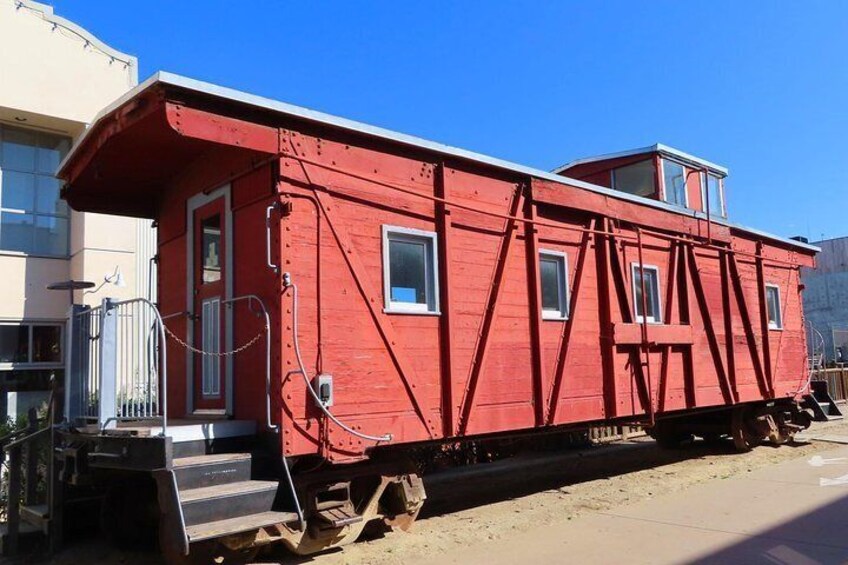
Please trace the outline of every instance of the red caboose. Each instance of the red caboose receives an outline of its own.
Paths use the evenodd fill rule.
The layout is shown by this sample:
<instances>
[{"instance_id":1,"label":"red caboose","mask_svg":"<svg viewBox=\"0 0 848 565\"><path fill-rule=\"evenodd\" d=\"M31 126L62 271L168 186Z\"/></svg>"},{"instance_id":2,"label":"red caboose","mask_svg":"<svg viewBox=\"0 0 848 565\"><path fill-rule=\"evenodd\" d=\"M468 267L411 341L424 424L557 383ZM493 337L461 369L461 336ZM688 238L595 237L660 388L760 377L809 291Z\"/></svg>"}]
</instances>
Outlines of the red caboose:
<instances>
[{"instance_id":1,"label":"red caboose","mask_svg":"<svg viewBox=\"0 0 848 565\"><path fill-rule=\"evenodd\" d=\"M161 72L106 109L74 148L59 173L67 182L63 195L76 210L154 218L158 227L158 307L167 335L167 383L159 376L159 409L167 397L165 444L158 476L163 518L178 532L165 542L180 550L215 537L239 548L281 539L301 553L352 541L367 521L381 517L396 525L410 524L425 498L419 478L407 465L408 448L573 428L599 422L633 422L646 426L663 443L730 434L742 450L767 437L781 442L810 420L795 404L808 382L799 267L813 265L814 247L732 224L726 218L722 168L663 145L574 163L553 174ZM273 441L265 476L284 493L266 507L252 498L259 485L226 488L227 439L246 439L216 418L252 423ZM222 471L207 483L179 475L201 466ZM143 437L140 419L122 415L118 427ZM191 435L189 417L208 425L205 438ZM232 503L192 507L226 492ZM96 464L108 467L116 460L104 457ZM248 483L259 483L255 467Z\"/></svg>"}]
</instances>

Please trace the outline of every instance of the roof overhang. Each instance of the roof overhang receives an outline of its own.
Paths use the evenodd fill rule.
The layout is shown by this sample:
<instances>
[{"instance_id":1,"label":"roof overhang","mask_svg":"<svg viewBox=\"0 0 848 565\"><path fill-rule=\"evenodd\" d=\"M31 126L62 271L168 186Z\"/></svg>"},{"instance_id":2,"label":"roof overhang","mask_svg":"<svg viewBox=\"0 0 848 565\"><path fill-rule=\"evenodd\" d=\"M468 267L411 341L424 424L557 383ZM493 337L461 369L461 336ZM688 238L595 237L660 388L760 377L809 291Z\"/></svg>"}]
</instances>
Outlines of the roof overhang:
<instances>
[{"instance_id":1,"label":"roof overhang","mask_svg":"<svg viewBox=\"0 0 848 565\"><path fill-rule=\"evenodd\" d=\"M529 176L684 216L707 219L703 213L596 185L557 174L366 124L165 72L158 72L100 112L92 125L77 141L59 167L58 176L67 182L63 195L76 210L155 218L156 197L168 180L214 145L255 152L259 156L279 153L279 129L268 124L270 115L279 122L284 118L291 118L404 146L521 175ZM818 252L817 247L712 217L712 222L810 252ZM683 160L686 154L659 144L648 149L672 154ZM181 103L182 98L206 101L207 111ZM726 174L727 169L698 159L712 170ZM263 114L263 125L256 121L257 112ZM198 120L186 119L190 115Z\"/></svg>"},{"instance_id":2,"label":"roof overhang","mask_svg":"<svg viewBox=\"0 0 848 565\"><path fill-rule=\"evenodd\" d=\"M62 195L75 210L152 218L156 217L158 203L167 185L189 165L215 148L227 147L233 151L254 153L258 159L279 153L279 133L277 129L188 106L169 98L167 90L148 85L100 117L85 133L60 166L58 176L66 181Z\"/></svg>"}]
</instances>

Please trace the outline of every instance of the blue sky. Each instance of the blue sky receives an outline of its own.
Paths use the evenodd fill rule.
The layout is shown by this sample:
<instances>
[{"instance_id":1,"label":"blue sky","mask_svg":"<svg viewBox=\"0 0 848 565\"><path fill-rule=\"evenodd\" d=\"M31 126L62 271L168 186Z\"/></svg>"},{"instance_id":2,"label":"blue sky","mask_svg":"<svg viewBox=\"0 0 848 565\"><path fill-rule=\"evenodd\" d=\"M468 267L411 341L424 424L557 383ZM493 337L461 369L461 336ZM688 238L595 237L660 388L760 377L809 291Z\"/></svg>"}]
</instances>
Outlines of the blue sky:
<instances>
[{"instance_id":1,"label":"blue sky","mask_svg":"<svg viewBox=\"0 0 848 565\"><path fill-rule=\"evenodd\" d=\"M545 169L575 158L661 142L729 167L728 202L731 220L788 236L799 234L815 238L848 235L848 141L848 2L727 2L615 1L593 2L288 2L267 0L186 2L166 1L54 0L56 13L81 25L116 48L140 57L140 78L163 69Z\"/></svg>"}]
</instances>

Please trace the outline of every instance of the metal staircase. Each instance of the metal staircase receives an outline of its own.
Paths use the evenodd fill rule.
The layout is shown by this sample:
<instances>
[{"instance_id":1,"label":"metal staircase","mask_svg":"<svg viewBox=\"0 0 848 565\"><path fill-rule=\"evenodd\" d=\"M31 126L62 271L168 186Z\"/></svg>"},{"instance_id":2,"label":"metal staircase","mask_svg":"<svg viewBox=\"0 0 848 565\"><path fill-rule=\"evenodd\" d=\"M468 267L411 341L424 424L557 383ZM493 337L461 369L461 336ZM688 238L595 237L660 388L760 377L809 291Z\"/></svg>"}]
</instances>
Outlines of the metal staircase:
<instances>
[{"instance_id":1,"label":"metal staircase","mask_svg":"<svg viewBox=\"0 0 848 565\"><path fill-rule=\"evenodd\" d=\"M273 511L279 485L279 481L257 480L252 478L252 456L248 453L225 453L221 454L191 456L174 459L173 464L181 510L183 515L187 540L190 544L227 535L245 532L297 520L297 513Z\"/></svg>"},{"instance_id":2,"label":"metal staircase","mask_svg":"<svg viewBox=\"0 0 848 565\"><path fill-rule=\"evenodd\" d=\"M829 393L827 383L822 377L826 368L825 343L823 335L809 322L807 335L808 343L808 381L804 388L809 387L809 392L804 395L802 405L813 412L815 421L825 421L843 419L843 414Z\"/></svg>"}]
</instances>

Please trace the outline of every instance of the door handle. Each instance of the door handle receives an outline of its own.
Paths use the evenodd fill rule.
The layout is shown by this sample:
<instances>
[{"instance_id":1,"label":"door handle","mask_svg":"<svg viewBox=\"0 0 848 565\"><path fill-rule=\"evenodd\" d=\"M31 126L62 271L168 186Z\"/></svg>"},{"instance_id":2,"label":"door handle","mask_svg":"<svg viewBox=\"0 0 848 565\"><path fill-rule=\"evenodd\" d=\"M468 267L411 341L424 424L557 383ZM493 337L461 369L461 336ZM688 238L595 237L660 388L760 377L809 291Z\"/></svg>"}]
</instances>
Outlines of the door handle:
<instances>
[{"instance_id":1,"label":"door handle","mask_svg":"<svg viewBox=\"0 0 848 565\"><path fill-rule=\"evenodd\" d=\"M266 208L266 214L265 222L266 228L266 265L275 273L279 273L279 265L272 262L271 251L271 212L279 206L276 202Z\"/></svg>"}]
</instances>

